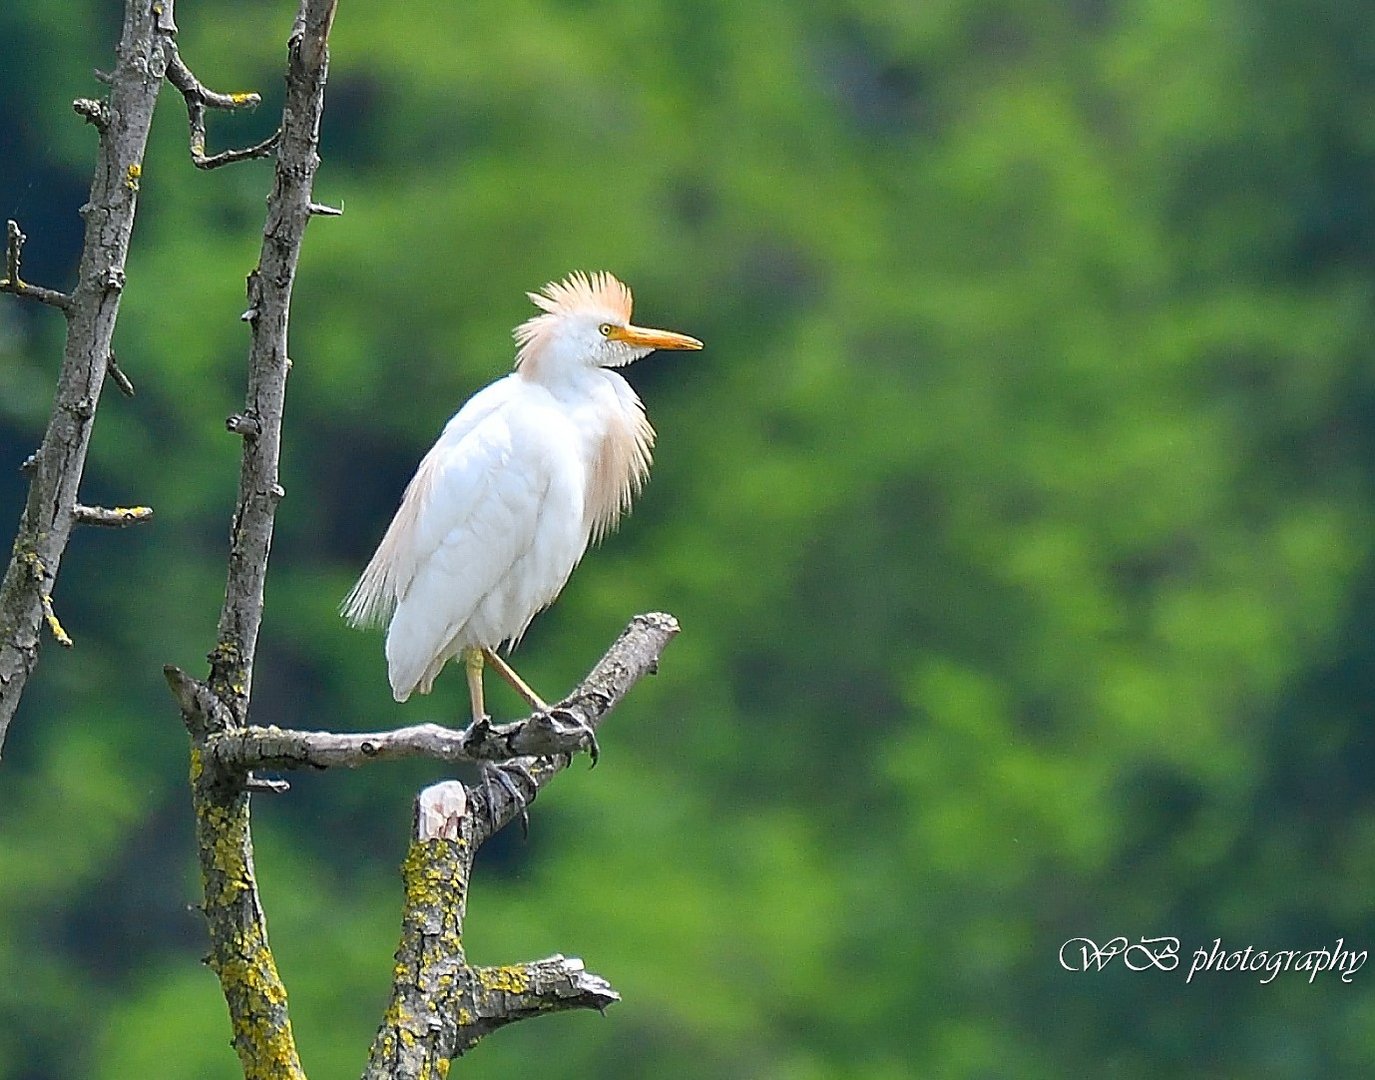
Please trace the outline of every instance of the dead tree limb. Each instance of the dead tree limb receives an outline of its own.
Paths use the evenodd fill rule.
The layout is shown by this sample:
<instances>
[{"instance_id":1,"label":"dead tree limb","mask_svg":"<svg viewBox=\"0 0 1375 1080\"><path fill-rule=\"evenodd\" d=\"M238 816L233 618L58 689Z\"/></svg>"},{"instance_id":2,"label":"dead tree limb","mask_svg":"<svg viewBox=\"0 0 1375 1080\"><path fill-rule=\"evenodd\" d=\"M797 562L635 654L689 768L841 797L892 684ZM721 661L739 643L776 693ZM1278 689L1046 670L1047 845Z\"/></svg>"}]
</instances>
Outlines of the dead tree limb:
<instances>
[{"instance_id":1,"label":"dead tree limb","mask_svg":"<svg viewBox=\"0 0 1375 1080\"><path fill-rule=\"evenodd\" d=\"M514 798L499 785L469 792L452 780L422 791L417 801L414 836L403 867L404 901L400 942L395 957L391 1000L371 1050L363 1080L408 1080L447 1075L450 1063L496 1029L536 1015L572 1009L604 1009L620 999L607 981L587 971L581 960L558 955L528 963L479 967L468 964L461 938L474 857L481 844L522 810ZM679 628L672 616L656 613L637 616L575 691L560 704L595 730L614 706L640 678L657 670L659 656ZM521 793L527 801L572 761L568 754L517 759L535 788Z\"/></svg>"},{"instance_id":2,"label":"dead tree limb","mask_svg":"<svg viewBox=\"0 0 1375 1080\"><path fill-rule=\"evenodd\" d=\"M337 0L302 0L288 48L287 85L276 164L258 267L248 275L248 321L251 326L248 379L244 415L257 421L254 430L244 431L239 490L232 527L225 597L211 660L210 688L229 706L239 725L246 723L254 656L262 614L265 580L277 505L285 493L277 481L289 357L287 335L290 301L305 228L311 217L312 185L319 164L318 141L328 63L328 39Z\"/></svg>"},{"instance_id":3,"label":"dead tree limb","mask_svg":"<svg viewBox=\"0 0 1375 1080\"><path fill-rule=\"evenodd\" d=\"M227 150L213 155L206 155L206 109L211 108L225 110L253 109L262 101L260 95L251 92L221 93L209 89L197 78L183 59L173 40L168 60L167 78L182 95L186 103L189 129L189 152L193 163L197 168L208 170L237 162L271 155L277 146L281 133L281 128L260 143L244 148Z\"/></svg>"},{"instance_id":4,"label":"dead tree limb","mask_svg":"<svg viewBox=\"0 0 1375 1080\"><path fill-rule=\"evenodd\" d=\"M5 292L52 306L70 316L73 309L73 298L69 294L25 282L21 275L22 249L27 238L13 219L6 223L6 236L4 262L5 266L4 275L0 280L0 292Z\"/></svg>"},{"instance_id":5,"label":"dead tree limb","mask_svg":"<svg viewBox=\"0 0 1375 1080\"><path fill-rule=\"evenodd\" d=\"M363 1080L402 1080L447 1076L451 1062L497 1028L538 1015L581 1008L601 1011L621 998L604 979L587 971L582 961L557 954L542 960L512 965L474 967L467 963L461 936L475 845L464 787L454 780L424 789L417 799L415 835L402 868L405 895L401 942L395 958L393 995L382 1026L372 1046Z\"/></svg>"},{"instance_id":6,"label":"dead tree limb","mask_svg":"<svg viewBox=\"0 0 1375 1080\"><path fill-rule=\"evenodd\" d=\"M233 1040L246 1080L304 1080L287 1009L287 998L268 944L266 921L257 892L249 818L249 791L262 788L247 775L206 768L204 749L207 739L245 725L249 709L253 661L264 603L264 588L276 509L283 493L278 481L281 429L288 367L287 334L291 294L311 204L328 62L328 38L338 0L302 0L288 43L285 97L260 259L248 278L250 340L245 414L257 418L256 428L244 434L238 495L232 523L224 602L208 682L198 682L173 667L166 672L192 739L192 793L210 944L209 964L218 976L230 1012ZM191 109L193 161L203 152L203 107L218 104L178 58L171 73Z\"/></svg>"},{"instance_id":7,"label":"dead tree limb","mask_svg":"<svg viewBox=\"0 0 1375 1080\"><path fill-rule=\"evenodd\" d=\"M390 1002L370 1052L364 1080L401 1080L445 1075L449 1063L496 1029L536 1015L579 1008L604 1009L620 998L605 980L586 971L581 960L558 955L529 963L483 967L469 965L461 941L474 856L480 845L520 811L515 799L501 787L469 793L458 781L449 781L425 790L416 801L415 832L403 869L405 899ZM349 739L339 735L238 727L232 711L208 685L171 666L165 671L192 738L192 781L205 888L205 911L214 945L210 965L220 972L246 1077L303 1078L287 1015L286 998L266 936L266 924L256 888L249 823L249 766L270 762L281 767L343 766L416 754L454 761L452 740L421 727L364 737L381 740L404 733L425 732L430 738L412 737L407 753L342 756L326 741L315 747L315 761L277 754L278 737L318 736L322 740ZM679 630L673 616L653 612L635 617L585 679L552 711L565 710L594 731L640 678L655 672L663 650ZM571 753L516 759L535 787L521 792L526 801L572 762ZM532 720L502 726L515 738Z\"/></svg>"},{"instance_id":8,"label":"dead tree limb","mask_svg":"<svg viewBox=\"0 0 1375 1080\"><path fill-rule=\"evenodd\" d=\"M473 763L544 757L570 756L593 746L590 736L610 708L643 676L652 672L664 647L677 630L676 620L659 612L637 616L585 680L562 701L525 719L500 726L482 722L461 730L430 723L379 732L343 733L254 726L234 727L208 737L204 750L207 765L229 774L245 774L255 769L287 770L307 768L356 767L374 762L420 757L452 763Z\"/></svg>"},{"instance_id":9,"label":"dead tree limb","mask_svg":"<svg viewBox=\"0 0 1375 1080\"><path fill-rule=\"evenodd\" d=\"M99 149L88 202L81 209L86 228L76 285L70 294L25 282L20 274L24 235L16 221L7 222L1 291L58 308L67 318L67 338L51 416L39 450L24 464L30 487L9 564L0 588L0 749L39 654L42 628L46 625L61 645L73 644L54 613L53 590L74 524L124 525L150 518L147 508L107 511L82 506L77 499L96 410L107 377L128 397L134 387L116 362L111 346L125 282L125 267L143 170L143 160L153 112L164 77L173 82L186 100L192 129L192 159L204 169L272 152L276 136L257 146L208 157L203 153L205 108L238 108L257 104L257 94L218 94L205 88L181 59L176 42L175 0L127 0L114 69L99 76L110 88L108 100L76 99L72 108L98 131Z\"/></svg>"},{"instance_id":10,"label":"dead tree limb","mask_svg":"<svg viewBox=\"0 0 1375 1080\"><path fill-rule=\"evenodd\" d=\"M43 440L28 469L29 488L10 561L0 588L0 748L37 660L43 626L60 629L52 608L52 593L71 531L94 417L105 378L124 281L124 272L150 123L166 65L169 35L159 28L153 4L127 0L108 104L96 110L99 149L88 201L82 210L86 228L76 283L70 295L26 284L19 275L23 236L16 224L8 224L3 290L59 307L67 317L67 336L52 412Z\"/></svg>"}]
</instances>

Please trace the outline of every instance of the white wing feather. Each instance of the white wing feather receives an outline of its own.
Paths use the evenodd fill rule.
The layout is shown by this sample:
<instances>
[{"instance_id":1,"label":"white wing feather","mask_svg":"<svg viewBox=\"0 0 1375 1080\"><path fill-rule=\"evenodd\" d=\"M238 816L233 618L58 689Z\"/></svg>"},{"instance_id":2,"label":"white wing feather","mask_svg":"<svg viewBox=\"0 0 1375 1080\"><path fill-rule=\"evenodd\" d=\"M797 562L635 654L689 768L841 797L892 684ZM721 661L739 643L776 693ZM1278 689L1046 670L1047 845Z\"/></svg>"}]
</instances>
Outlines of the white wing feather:
<instances>
[{"instance_id":1,"label":"white wing feather","mask_svg":"<svg viewBox=\"0 0 1375 1080\"><path fill-rule=\"evenodd\" d=\"M436 443L422 460L405 491L399 508L371 560L341 606L341 611L350 625L357 628L383 625L390 618L404 590L414 575L418 560L437 546L437 538L420 536L421 519L450 452L484 420L503 406L513 394L509 379L501 379L474 395L448 422Z\"/></svg>"},{"instance_id":2,"label":"white wing feather","mask_svg":"<svg viewBox=\"0 0 1375 1080\"><path fill-rule=\"evenodd\" d=\"M550 534L550 522L580 519L582 478L569 469L567 421L518 376L506 377L476 395L458 412L421 464L379 548L344 605L345 616L355 625L380 623L390 617L386 650L394 696L403 701L418 687L424 693L444 663L466 645L494 646L519 634L539 608L552 601L584 549L587 540L562 529ZM542 514L551 498L572 513Z\"/></svg>"}]
</instances>

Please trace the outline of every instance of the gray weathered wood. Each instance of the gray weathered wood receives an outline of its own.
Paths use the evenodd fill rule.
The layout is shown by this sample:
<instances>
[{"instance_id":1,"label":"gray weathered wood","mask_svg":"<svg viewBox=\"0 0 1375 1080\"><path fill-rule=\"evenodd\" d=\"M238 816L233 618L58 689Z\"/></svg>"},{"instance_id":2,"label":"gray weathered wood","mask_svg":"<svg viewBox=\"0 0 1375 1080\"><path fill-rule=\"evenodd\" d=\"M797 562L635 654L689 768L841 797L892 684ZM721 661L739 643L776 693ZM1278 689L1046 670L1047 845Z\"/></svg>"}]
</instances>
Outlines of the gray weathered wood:
<instances>
[{"instance_id":1,"label":"gray weathered wood","mask_svg":"<svg viewBox=\"0 0 1375 1080\"><path fill-rule=\"evenodd\" d=\"M217 972L230 1014L234 1045L246 1080L304 1080L288 1012L286 992L276 969L256 884L249 816L250 791L262 788L245 773L230 773L207 766L205 741L246 723L275 511L282 494L277 475L288 361L288 311L305 228L309 220L328 65L328 38L338 0L302 0L288 44L286 92L260 258L248 281L250 340L245 415L256 418L256 427L242 434L242 460L237 501L232 523L225 595L208 682L199 682L172 666L164 670L192 739L192 793L210 947L207 963ZM192 111L192 158L203 157L203 115L193 107L216 104L179 60L175 78Z\"/></svg>"},{"instance_id":2,"label":"gray weathered wood","mask_svg":"<svg viewBox=\"0 0 1375 1080\"><path fill-rule=\"evenodd\" d=\"M57 636L61 628L52 609L52 594L71 531L94 418L105 378L125 277L124 269L134 221L148 131L165 71L171 35L148 2L127 0L115 65L111 75L109 103L78 102L78 110L91 119L99 134L99 150L88 201L82 209L86 230L76 284L63 307L69 326L52 412L43 440L28 469L29 492L19 525L11 559L0 587L0 748L37 660L44 624ZM5 290L20 293L16 250L12 287ZM168 18L174 0L166 0Z\"/></svg>"},{"instance_id":3,"label":"gray weathered wood","mask_svg":"<svg viewBox=\"0 0 1375 1080\"><path fill-rule=\"evenodd\" d=\"M562 701L525 719L504 725L480 724L459 730L430 723L377 732L344 733L251 726L231 728L209 738L205 746L206 766L232 773L244 773L254 769L286 770L304 768L356 767L374 762L421 757L453 763L471 763L572 755L595 746L591 735L607 711L644 675L652 671L659 655L677 629L676 620L659 612L637 616L585 680Z\"/></svg>"}]
</instances>

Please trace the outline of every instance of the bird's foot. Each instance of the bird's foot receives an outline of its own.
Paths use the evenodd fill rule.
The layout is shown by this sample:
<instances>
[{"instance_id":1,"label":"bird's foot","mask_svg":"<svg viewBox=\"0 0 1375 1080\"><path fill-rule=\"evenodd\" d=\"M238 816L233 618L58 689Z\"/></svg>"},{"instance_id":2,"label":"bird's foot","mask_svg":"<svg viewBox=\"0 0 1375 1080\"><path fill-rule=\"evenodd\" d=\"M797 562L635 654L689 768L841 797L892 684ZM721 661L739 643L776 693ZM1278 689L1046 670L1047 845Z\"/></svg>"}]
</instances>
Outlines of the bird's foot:
<instances>
[{"instance_id":1,"label":"bird's foot","mask_svg":"<svg viewBox=\"0 0 1375 1080\"><path fill-rule=\"evenodd\" d=\"M517 759L501 763L483 763L481 770L490 829L494 834L501 825L497 815L497 788L505 791L517 807L523 836L528 838L529 826L528 806L534 799L538 789L535 779L527 767ZM530 792L528 799L515 779L525 782Z\"/></svg>"},{"instance_id":2,"label":"bird's foot","mask_svg":"<svg viewBox=\"0 0 1375 1080\"><path fill-rule=\"evenodd\" d=\"M492 727L490 715L483 714L473 718L469 725L463 732L463 740L465 747L470 747L474 744L480 743L490 735Z\"/></svg>"},{"instance_id":3,"label":"bird's foot","mask_svg":"<svg viewBox=\"0 0 1375 1080\"><path fill-rule=\"evenodd\" d=\"M594 728L580 715L569 709L556 707L548 710L547 714L555 724L581 733L584 746L589 756L592 768L598 764L600 756L600 749Z\"/></svg>"}]
</instances>

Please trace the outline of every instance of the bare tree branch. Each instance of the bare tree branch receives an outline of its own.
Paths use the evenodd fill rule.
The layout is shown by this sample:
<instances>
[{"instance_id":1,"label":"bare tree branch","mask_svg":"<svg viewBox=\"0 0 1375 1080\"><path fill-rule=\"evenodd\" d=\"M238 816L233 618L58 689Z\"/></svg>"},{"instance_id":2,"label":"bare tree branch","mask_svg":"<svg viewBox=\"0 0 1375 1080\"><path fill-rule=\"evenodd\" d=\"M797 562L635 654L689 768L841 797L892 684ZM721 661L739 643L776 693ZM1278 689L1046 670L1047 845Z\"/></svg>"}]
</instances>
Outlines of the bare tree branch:
<instances>
[{"instance_id":1,"label":"bare tree branch","mask_svg":"<svg viewBox=\"0 0 1375 1080\"><path fill-rule=\"evenodd\" d=\"M127 0L108 105L80 111L98 128L99 149L88 201L83 208L85 235L76 284L70 296L24 284L18 270L23 237L16 224L8 228L4 290L57 306L67 315L67 336L52 412L42 443L27 469L29 489L9 564L0 588L0 748L38 658L41 628L46 624L62 642L50 599L71 531L95 412L105 379L124 281L124 268L135 214L145 146L166 60L169 36L158 27L153 5L141 0ZM169 12L174 0L164 0Z\"/></svg>"},{"instance_id":2,"label":"bare tree branch","mask_svg":"<svg viewBox=\"0 0 1375 1080\"><path fill-rule=\"evenodd\" d=\"M153 516L153 508L145 506L105 508L77 504L74 508L74 520L78 524L120 528L133 524L150 521Z\"/></svg>"},{"instance_id":3,"label":"bare tree branch","mask_svg":"<svg viewBox=\"0 0 1375 1080\"><path fill-rule=\"evenodd\" d=\"M422 757L448 762L506 761L515 758L567 756L593 747L592 733L615 702L625 695L638 679L652 671L660 653L676 630L676 621L666 614L654 613L637 616L586 680L561 702L526 719L505 725L475 724L462 731L428 723L383 732L343 733L251 726L231 728L208 738L205 747L206 765L233 774L259 769L355 767L372 762Z\"/></svg>"},{"instance_id":4,"label":"bare tree branch","mask_svg":"<svg viewBox=\"0 0 1375 1080\"><path fill-rule=\"evenodd\" d=\"M364 1080L407 1080L446 1075L450 1062L495 1029L534 1015L579 1008L603 1010L620 998L605 980L586 971L582 961L558 955L530 963L482 968L469 965L462 945L462 932L473 861L480 845L521 809L504 789L467 792L454 780L424 790L417 799L416 834L403 867L405 901L390 1004L372 1046ZM673 616L655 613L635 617L581 685L559 705L595 731L608 713L640 678L657 670L660 654L679 629ZM528 800L572 760L567 754L516 759L536 785Z\"/></svg>"},{"instance_id":5,"label":"bare tree branch","mask_svg":"<svg viewBox=\"0 0 1375 1080\"><path fill-rule=\"evenodd\" d=\"M276 164L258 267L248 277L251 328L245 413L258 419L257 430L245 433L238 494L231 532L225 595L208 683L200 683L175 668L164 669L192 739L192 791L211 951L208 962L217 973L230 1012L234 1042L246 1080L304 1080L287 1009L287 999L268 944L266 921L256 890L249 819L249 790L263 788L249 776L206 767L205 741L246 723L251 695L252 666L262 614L265 580L276 508L283 494L277 478L288 360L287 335L291 294L310 208L328 63L328 38L337 0L302 0L289 41L285 96ZM206 105L224 105L200 84L173 52L168 73L186 96L192 119L192 157L198 157L197 132Z\"/></svg>"},{"instance_id":6,"label":"bare tree branch","mask_svg":"<svg viewBox=\"0 0 1375 1080\"><path fill-rule=\"evenodd\" d=\"M459 1027L460 1052L465 1051L490 1032L511 1023L548 1013L573 1009L594 1009L600 1012L622 999L605 979L587 971L581 960L556 954L545 959L521 964L476 968L472 982L474 993L473 1022Z\"/></svg>"},{"instance_id":7,"label":"bare tree branch","mask_svg":"<svg viewBox=\"0 0 1375 1080\"><path fill-rule=\"evenodd\" d=\"M605 980L586 971L581 960L557 955L531 963L480 967L468 965L461 935L476 846L474 819L462 784L450 780L422 791L417 799L416 834L402 868L405 900L400 944L396 953L391 1001L370 1052L363 1080L410 1080L447 1075L452 1059L472 1048L482 1037L505 1025L537 1015L580 1008L601 1010L621 999Z\"/></svg>"},{"instance_id":8,"label":"bare tree branch","mask_svg":"<svg viewBox=\"0 0 1375 1080\"><path fill-rule=\"evenodd\" d=\"M661 652L680 629L676 619L664 613L650 613L636 616L573 694L560 703L559 708L580 719L594 732L609 712L644 675L656 673ZM479 845L522 812L522 805L502 786L490 786L488 790L473 792L474 845ZM522 796L527 803L556 775L571 764L571 759L566 753L552 756L520 757L509 763L528 775L533 788L522 780Z\"/></svg>"},{"instance_id":9,"label":"bare tree branch","mask_svg":"<svg viewBox=\"0 0 1375 1080\"><path fill-rule=\"evenodd\" d=\"M302 0L289 43L287 86L275 172L258 266L248 277L252 334L244 415L255 418L257 431L245 431L238 497L232 528L225 598L211 661L210 688L231 708L240 726L246 722L254 656L262 613L265 580L276 508L284 493L278 482L281 430L288 368L287 331L290 301L304 231L310 219L311 189L319 161L317 149L328 62L327 40L337 0Z\"/></svg>"},{"instance_id":10,"label":"bare tree branch","mask_svg":"<svg viewBox=\"0 0 1375 1080\"><path fill-rule=\"evenodd\" d=\"M205 114L207 108L230 110L255 108L262 101L258 93L242 92L226 94L216 92L205 87L186 64L173 41L167 69L168 80L181 92L186 104L190 131L189 144L190 157L197 168L208 170L240 161L269 156L277 147L281 134L280 129L258 144L244 148L224 151L214 155L206 155L206 131Z\"/></svg>"},{"instance_id":11,"label":"bare tree branch","mask_svg":"<svg viewBox=\"0 0 1375 1080\"><path fill-rule=\"evenodd\" d=\"M68 294L23 282L20 272L22 247L27 238L13 219L7 221L7 231L5 255L5 276L0 279L0 292L6 292L53 306L70 316L73 306L73 298Z\"/></svg>"},{"instance_id":12,"label":"bare tree branch","mask_svg":"<svg viewBox=\"0 0 1375 1080\"><path fill-rule=\"evenodd\" d=\"M120 366L115 355L112 350L107 359L106 375L108 379L114 382L123 395L130 398L135 397L135 388Z\"/></svg>"}]
</instances>

